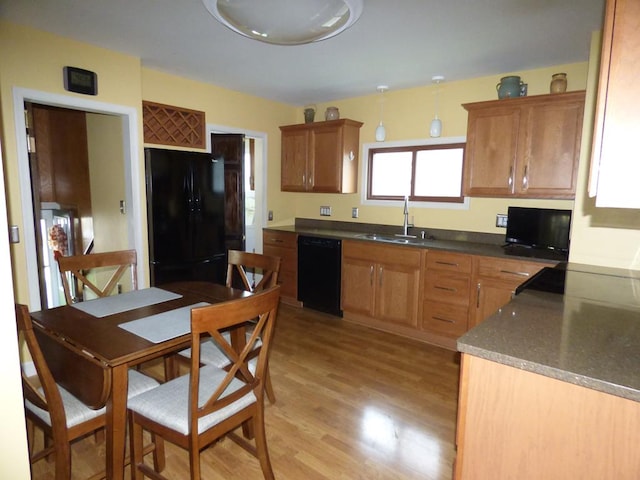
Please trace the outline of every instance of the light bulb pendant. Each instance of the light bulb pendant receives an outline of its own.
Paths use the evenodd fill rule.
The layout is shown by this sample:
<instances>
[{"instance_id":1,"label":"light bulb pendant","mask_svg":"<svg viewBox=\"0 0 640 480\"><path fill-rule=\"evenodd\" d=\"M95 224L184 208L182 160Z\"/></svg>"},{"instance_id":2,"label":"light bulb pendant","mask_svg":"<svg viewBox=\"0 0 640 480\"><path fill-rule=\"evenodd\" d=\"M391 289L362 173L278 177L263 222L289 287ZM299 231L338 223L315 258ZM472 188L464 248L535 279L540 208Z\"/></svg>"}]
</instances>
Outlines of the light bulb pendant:
<instances>
[{"instance_id":1,"label":"light bulb pendant","mask_svg":"<svg viewBox=\"0 0 640 480\"><path fill-rule=\"evenodd\" d=\"M434 119L431 121L430 130L430 136L433 137L440 137L442 129L442 123L440 119L436 115Z\"/></svg>"},{"instance_id":2,"label":"light bulb pendant","mask_svg":"<svg viewBox=\"0 0 640 480\"><path fill-rule=\"evenodd\" d=\"M385 141L386 135L386 130L382 122L383 121L381 121L376 129L375 133L375 137L376 141L381 142Z\"/></svg>"}]
</instances>

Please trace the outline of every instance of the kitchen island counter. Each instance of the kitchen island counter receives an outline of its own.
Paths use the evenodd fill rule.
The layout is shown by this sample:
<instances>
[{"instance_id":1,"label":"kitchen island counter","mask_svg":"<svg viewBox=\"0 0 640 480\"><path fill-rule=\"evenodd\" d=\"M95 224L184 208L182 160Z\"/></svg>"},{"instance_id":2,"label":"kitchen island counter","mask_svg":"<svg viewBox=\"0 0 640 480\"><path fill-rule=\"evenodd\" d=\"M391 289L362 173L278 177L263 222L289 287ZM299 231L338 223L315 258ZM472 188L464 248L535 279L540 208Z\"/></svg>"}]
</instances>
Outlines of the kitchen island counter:
<instances>
[{"instance_id":1,"label":"kitchen island counter","mask_svg":"<svg viewBox=\"0 0 640 480\"><path fill-rule=\"evenodd\" d=\"M482 358L640 402L640 272L583 265L569 264L567 268L564 295L533 290L525 290L493 315L458 339L458 350Z\"/></svg>"},{"instance_id":2,"label":"kitchen island counter","mask_svg":"<svg viewBox=\"0 0 640 480\"><path fill-rule=\"evenodd\" d=\"M493 315L458 339L458 349L462 352L456 440L457 452L454 473L454 480L474 480L481 478L530 480L567 478L637 480L640 469L640 279L638 272L568 264L563 294L526 289ZM528 284L536 286L535 278Z\"/></svg>"}]
</instances>

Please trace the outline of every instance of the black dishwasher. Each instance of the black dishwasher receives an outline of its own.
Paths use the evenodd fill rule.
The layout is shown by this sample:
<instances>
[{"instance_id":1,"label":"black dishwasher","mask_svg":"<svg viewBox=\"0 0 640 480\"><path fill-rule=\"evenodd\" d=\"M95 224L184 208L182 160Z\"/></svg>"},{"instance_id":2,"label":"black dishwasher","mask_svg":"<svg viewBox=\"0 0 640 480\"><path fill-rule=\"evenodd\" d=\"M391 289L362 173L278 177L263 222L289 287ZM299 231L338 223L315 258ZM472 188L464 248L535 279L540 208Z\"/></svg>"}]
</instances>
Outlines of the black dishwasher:
<instances>
[{"instance_id":1,"label":"black dishwasher","mask_svg":"<svg viewBox=\"0 0 640 480\"><path fill-rule=\"evenodd\" d=\"M328 238L315 237L300 235L298 239L298 299L306 307L342 317L342 311L340 307L341 277L341 240Z\"/></svg>"}]
</instances>

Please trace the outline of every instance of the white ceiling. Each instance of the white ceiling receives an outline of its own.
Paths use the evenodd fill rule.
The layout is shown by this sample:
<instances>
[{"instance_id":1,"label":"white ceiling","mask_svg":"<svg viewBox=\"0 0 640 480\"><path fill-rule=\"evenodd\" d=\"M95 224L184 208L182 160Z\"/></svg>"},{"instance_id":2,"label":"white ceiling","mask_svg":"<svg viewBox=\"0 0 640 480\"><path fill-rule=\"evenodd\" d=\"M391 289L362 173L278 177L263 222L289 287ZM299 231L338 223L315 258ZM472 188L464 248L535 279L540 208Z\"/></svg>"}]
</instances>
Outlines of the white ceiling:
<instances>
[{"instance_id":1,"label":"white ceiling","mask_svg":"<svg viewBox=\"0 0 640 480\"><path fill-rule=\"evenodd\" d=\"M385 84L394 90L430 84L433 75L444 75L444 82L588 60L591 32L602 27L604 0L365 0L362 16L356 24L336 37L317 43L298 46L274 46L250 40L217 23L206 10L201 0L0 0L0 18L139 57L143 66L190 78L261 97L294 105L326 102L375 93L377 85Z\"/></svg>"}]
</instances>

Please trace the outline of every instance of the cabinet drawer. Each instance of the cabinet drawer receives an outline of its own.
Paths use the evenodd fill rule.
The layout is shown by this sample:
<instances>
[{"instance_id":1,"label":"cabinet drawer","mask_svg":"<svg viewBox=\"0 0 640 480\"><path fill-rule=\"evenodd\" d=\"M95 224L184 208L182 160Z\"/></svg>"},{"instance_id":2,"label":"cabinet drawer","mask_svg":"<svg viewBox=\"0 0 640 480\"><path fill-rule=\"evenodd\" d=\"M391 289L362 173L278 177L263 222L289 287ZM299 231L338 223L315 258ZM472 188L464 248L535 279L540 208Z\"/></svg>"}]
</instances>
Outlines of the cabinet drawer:
<instances>
[{"instance_id":1,"label":"cabinet drawer","mask_svg":"<svg viewBox=\"0 0 640 480\"><path fill-rule=\"evenodd\" d=\"M516 282L518 284L523 282L544 267L551 264L546 265L542 263L513 260L498 259L490 258L479 258L477 273L478 277L485 277L502 280L509 282Z\"/></svg>"},{"instance_id":2,"label":"cabinet drawer","mask_svg":"<svg viewBox=\"0 0 640 480\"><path fill-rule=\"evenodd\" d=\"M467 306L469 302L471 287L470 276L447 272L434 271L430 272L428 270L425 280L425 297L430 300L435 301L450 303L458 305Z\"/></svg>"},{"instance_id":3,"label":"cabinet drawer","mask_svg":"<svg viewBox=\"0 0 640 480\"><path fill-rule=\"evenodd\" d=\"M472 258L470 255L447 252L440 252L429 250L426 255L426 264L427 270L434 270L458 272L467 273L471 273L472 267Z\"/></svg>"},{"instance_id":4,"label":"cabinet drawer","mask_svg":"<svg viewBox=\"0 0 640 480\"><path fill-rule=\"evenodd\" d=\"M423 322L422 329L449 336L459 336L463 334L467 331L468 317L468 308L465 306L429 301L424 302Z\"/></svg>"},{"instance_id":5,"label":"cabinet drawer","mask_svg":"<svg viewBox=\"0 0 640 480\"><path fill-rule=\"evenodd\" d=\"M420 267L421 257L421 249L384 244L386 245L381 245L370 242L360 241L344 241L342 247L342 252L343 258L347 257L369 261L373 263L379 263L390 264L399 266Z\"/></svg>"},{"instance_id":6,"label":"cabinet drawer","mask_svg":"<svg viewBox=\"0 0 640 480\"><path fill-rule=\"evenodd\" d=\"M263 238L263 245L270 245L280 247L295 249L297 248L297 233L283 232L264 231Z\"/></svg>"}]
</instances>

